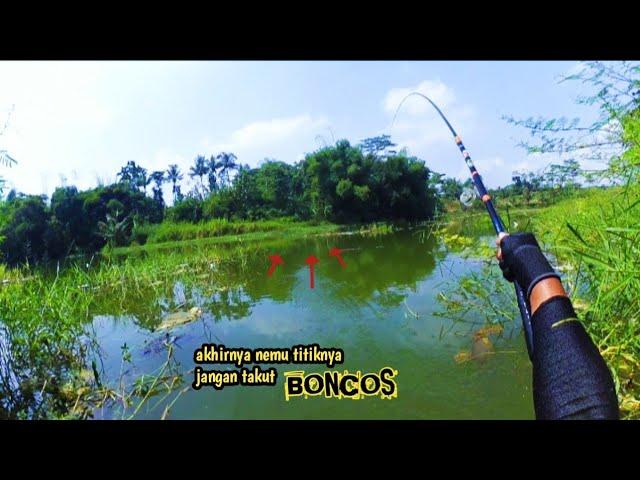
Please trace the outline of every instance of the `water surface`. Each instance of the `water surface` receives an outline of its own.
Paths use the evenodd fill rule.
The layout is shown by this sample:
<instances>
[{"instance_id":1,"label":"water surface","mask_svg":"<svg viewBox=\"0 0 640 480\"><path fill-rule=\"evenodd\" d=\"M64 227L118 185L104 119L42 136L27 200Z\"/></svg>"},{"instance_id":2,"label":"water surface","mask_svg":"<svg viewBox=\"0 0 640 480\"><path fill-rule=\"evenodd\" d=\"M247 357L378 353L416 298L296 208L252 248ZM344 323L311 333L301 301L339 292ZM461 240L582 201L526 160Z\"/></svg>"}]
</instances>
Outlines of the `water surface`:
<instances>
[{"instance_id":1,"label":"water surface","mask_svg":"<svg viewBox=\"0 0 640 480\"><path fill-rule=\"evenodd\" d=\"M243 269L238 287L223 289L207 296L196 289L185 289L178 278L171 289L173 298L159 299L140 298L141 305L152 301L168 312L172 304L199 305L204 314L195 321L169 330L179 368L184 372L194 369L193 351L204 343L222 343L228 347L290 347L300 343L343 348L346 361L335 368L372 373L388 365L397 370L398 397L389 401L374 397L358 400L297 397L285 402L283 373L289 370L326 371L325 365L278 365L277 387L227 387L221 391L210 388L186 391L171 408L169 418L187 419L533 419L530 366L517 317L506 326L502 335L492 338L497 352L482 363L472 361L459 364L453 358L459 351L471 349L473 328L433 314L442 309L435 296L464 273L480 270L480 263L446 251L437 240L414 230L378 236L347 235L309 238L273 244L263 254L251 258ZM126 343L133 360L125 365L128 376L152 371L164 362L167 351L160 345L167 332L158 332L135 316L96 315L92 326L101 349L100 364L105 376L115 381L121 373L121 346ZM160 418L166 404L152 401L137 414L137 418ZM320 260L315 269L315 289L310 289L306 258L313 253ZM268 255L279 253L285 261L271 277L267 277ZM336 259L327 255L331 247L341 247L347 268L341 268ZM96 412L96 418L119 418L121 412L116 408ZM185 373L185 385L190 385L194 376ZM233 367L207 365L205 369Z\"/></svg>"}]
</instances>

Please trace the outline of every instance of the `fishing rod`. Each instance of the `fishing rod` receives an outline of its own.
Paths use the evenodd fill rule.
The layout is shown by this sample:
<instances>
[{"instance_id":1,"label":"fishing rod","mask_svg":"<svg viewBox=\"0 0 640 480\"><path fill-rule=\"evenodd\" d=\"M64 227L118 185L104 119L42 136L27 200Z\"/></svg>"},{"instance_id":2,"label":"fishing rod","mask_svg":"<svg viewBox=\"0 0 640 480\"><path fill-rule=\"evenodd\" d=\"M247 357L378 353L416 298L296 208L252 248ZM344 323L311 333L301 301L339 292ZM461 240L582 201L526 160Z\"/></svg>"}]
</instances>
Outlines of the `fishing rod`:
<instances>
[{"instance_id":1,"label":"fishing rod","mask_svg":"<svg viewBox=\"0 0 640 480\"><path fill-rule=\"evenodd\" d=\"M489 195L480 175L473 162L460 137L437 105L427 96L417 92L413 92L405 96L400 103L396 111L392 124L393 125L398 112L405 100L411 96L415 95L421 97L429 102L435 109L450 130L459 149L462 154L471 174L471 178L480 197L485 206L490 218L496 234L500 238L501 234L507 233L503 223L494 206L490 195ZM523 324L527 348L530 359L532 359L533 351L533 337L531 321L531 317L524 292L518 283L514 281L516 296L519 309Z\"/></svg>"}]
</instances>

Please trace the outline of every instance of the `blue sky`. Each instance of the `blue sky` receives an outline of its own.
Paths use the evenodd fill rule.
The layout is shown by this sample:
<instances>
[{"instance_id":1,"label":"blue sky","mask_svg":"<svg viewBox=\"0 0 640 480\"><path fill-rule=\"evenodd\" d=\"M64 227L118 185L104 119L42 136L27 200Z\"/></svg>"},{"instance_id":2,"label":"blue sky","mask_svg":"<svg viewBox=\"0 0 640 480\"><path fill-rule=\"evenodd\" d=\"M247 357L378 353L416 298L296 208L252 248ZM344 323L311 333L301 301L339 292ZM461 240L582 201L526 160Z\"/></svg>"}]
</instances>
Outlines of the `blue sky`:
<instances>
[{"instance_id":1,"label":"blue sky","mask_svg":"<svg viewBox=\"0 0 640 480\"><path fill-rule=\"evenodd\" d=\"M576 82L557 83L560 76L579 67L578 62L270 62L0 62L0 121L11 112L9 127L0 140L0 149L7 149L19 162L14 168L1 170L9 186L28 193L49 193L64 181L82 188L116 180L115 173L130 159L152 171L177 162L185 171L196 155L232 151L242 162L254 166L266 157L291 162L335 139L346 138L355 143L367 137L386 133L437 171L464 179L469 173L444 124L424 100L414 97L405 103L392 129L394 109L405 94L415 89L433 98L458 130L489 187L509 183L513 169L538 169L556 158L529 156L515 145L528 133L501 120L506 113L517 117L554 116L594 118L596 113L574 102L581 86Z\"/></svg>"}]
</instances>

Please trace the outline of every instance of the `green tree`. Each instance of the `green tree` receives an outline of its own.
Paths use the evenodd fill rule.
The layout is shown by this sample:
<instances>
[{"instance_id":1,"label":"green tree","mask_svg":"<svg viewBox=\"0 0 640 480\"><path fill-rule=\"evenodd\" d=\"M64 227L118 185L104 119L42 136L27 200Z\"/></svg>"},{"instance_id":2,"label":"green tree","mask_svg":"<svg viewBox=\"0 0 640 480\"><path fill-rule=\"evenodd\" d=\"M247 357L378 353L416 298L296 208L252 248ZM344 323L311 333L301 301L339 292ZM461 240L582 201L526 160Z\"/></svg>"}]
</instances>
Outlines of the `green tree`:
<instances>
[{"instance_id":1,"label":"green tree","mask_svg":"<svg viewBox=\"0 0 640 480\"><path fill-rule=\"evenodd\" d=\"M59 222L68 253L72 251L77 245L85 245L89 241L91 234L91 226L83 214L83 200L75 186L68 186L66 187L58 187L53 193L51 199L51 212L56 221Z\"/></svg>"},{"instance_id":2,"label":"green tree","mask_svg":"<svg viewBox=\"0 0 640 480\"><path fill-rule=\"evenodd\" d=\"M136 189L142 189L143 192L146 192L146 188L149 184L150 180L147 176L147 170L144 168L138 165L133 161L128 161L126 165L116 174L120 182Z\"/></svg>"},{"instance_id":3,"label":"green tree","mask_svg":"<svg viewBox=\"0 0 640 480\"><path fill-rule=\"evenodd\" d=\"M640 106L640 64L631 62L595 62L584 62L581 69L577 73L563 77L561 81L578 81L592 88L593 94L579 97L576 102L583 105L596 105L600 111L597 120L586 123L579 119L531 117L524 119L517 119L512 116L504 117L509 123L526 128L530 134L530 139L519 144L530 154L544 154L553 153L565 156L569 155L579 163L587 160L600 162L609 166L600 170L600 177L612 180L626 178L638 174L638 169L629 160L627 153L629 145L625 137L626 126ZM551 179L556 185L559 181L557 176ZM560 169L556 168L554 175L560 175Z\"/></svg>"},{"instance_id":4,"label":"green tree","mask_svg":"<svg viewBox=\"0 0 640 480\"><path fill-rule=\"evenodd\" d=\"M180 171L179 167L175 164L171 164L168 169L166 173L167 173L167 180L172 183L172 191L174 198L174 203L179 200L180 188L178 184L183 178L183 174Z\"/></svg>"},{"instance_id":5,"label":"green tree","mask_svg":"<svg viewBox=\"0 0 640 480\"><path fill-rule=\"evenodd\" d=\"M464 188L464 184L459 180L453 177L449 177L442 180L441 185L441 192L443 197L449 199L458 199L462 193Z\"/></svg>"},{"instance_id":6,"label":"green tree","mask_svg":"<svg viewBox=\"0 0 640 480\"><path fill-rule=\"evenodd\" d=\"M620 177L626 177L628 181L637 183L640 178L640 108L636 108L625 116L622 121L623 134L622 137L625 147L624 153L617 159L612 160L609 167L611 171Z\"/></svg>"},{"instance_id":7,"label":"green tree","mask_svg":"<svg viewBox=\"0 0 640 480\"><path fill-rule=\"evenodd\" d=\"M44 198L40 196L27 196L12 200L11 211L5 224L0 229L0 237L3 241L0 245L0 250L4 262L10 265L25 263L34 264L46 259L47 248L45 236L49 219L49 214Z\"/></svg>"},{"instance_id":8,"label":"green tree","mask_svg":"<svg viewBox=\"0 0 640 480\"><path fill-rule=\"evenodd\" d=\"M326 147L306 156L301 166L305 178L303 199L310 207L312 216L340 222L385 220L417 220L429 218L433 215L436 203L434 191L429 188L429 171L421 161L414 157L408 157L404 154L390 155L383 159L364 154L361 148L351 146L347 140L341 140L333 147Z\"/></svg>"},{"instance_id":9,"label":"green tree","mask_svg":"<svg viewBox=\"0 0 640 480\"><path fill-rule=\"evenodd\" d=\"M106 242L109 247L112 247L126 245L131 234L131 218L128 216L119 221L117 218L119 212L116 211L113 217L109 212L106 216L105 221L98 222L98 230Z\"/></svg>"},{"instance_id":10,"label":"green tree","mask_svg":"<svg viewBox=\"0 0 640 480\"><path fill-rule=\"evenodd\" d=\"M389 135L382 135L378 136L364 139L359 146L365 155L371 155L375 157L384 156L384 151L396 146L396 144L391 141Z\"/></svg>"},{"instance_id":11,"label":"green tree","mask_svg":"<svg viewBox=\"0 0 640 480\"><path fill-rule=\"evenodd\" d=\"M146 190L149 184L151 183L152 179L147 176L147 170L140 167L137 175L135 181L135 186L141 189L146 195Z\"/></svg>"},{"instance_id":12,"label":"green tree","mask_svg":"<svg viewBox=\"0 0 640 480\"><path fill-rule=\"evenodd\" d=\"M208 168L208 184L210 193L217 191L219 187L219 183L217 177L217 171L221 166L212 154L209 159L207 164Z\"/></svg>"},{"instance_id":13,"label":"green tree","mask_svg":"<svg viewBox=\"0 0 640 480\"><path fill-rule=\"evenodd\" d=\"M221 184L224 186L229 185L230 175L231 172L238 169L237 156L232 153L222 152L217 155L216 159L219 167L219 176L221 180Z\"/></svg>"},{"instance_id":14,"label":"green tree","mask_svg":"<svg viewBox=\"0 0 640 480\"><path fill-rule=\"evenodd\" d=\"M199 178L200 186L200 190L198 190L198 194L202 199L204 197L203 193L205 188L204 186L203 177L208 174L209 168L205 157L199 154L194 161L194 165L190 169L189 177L194 178Z\"/></svg>"},{"instance_id":15,"label":"green tree","mask_svg":"<svg viewBox=\"0 0 640 480\"><path fill-rule=\"evenodd\" d=\"M258 169L256 179L261 201L269 208L274 210L281 215L291 213L291 203L293 195L292 188L295 167L279 161L268 160Z\"/></svg>"},{"instance_id":16,"label":"green tree","mask_svg":"<svg viewBox=\"0 0 640 480\"><path fill-rule=\"evenodd\" d=\"M162 187L166 180L165 173L164 171L154 171L150 176L150 180L154 182L153 195L154 201L162 208L164 208L165 204L163 196Z\"/></svg>"},{"instance_id":17,"label":"green tree","mask_svg":"<svg viewBox=\"0 0 640 480\"><path fill-rule=\"evenodd\" d=\"M167 217L173 221L180 222L189 222L196 223L203 219L203 203L201 199L189 195L177 202L167 211Z\"/></svg>"}]
</instances>

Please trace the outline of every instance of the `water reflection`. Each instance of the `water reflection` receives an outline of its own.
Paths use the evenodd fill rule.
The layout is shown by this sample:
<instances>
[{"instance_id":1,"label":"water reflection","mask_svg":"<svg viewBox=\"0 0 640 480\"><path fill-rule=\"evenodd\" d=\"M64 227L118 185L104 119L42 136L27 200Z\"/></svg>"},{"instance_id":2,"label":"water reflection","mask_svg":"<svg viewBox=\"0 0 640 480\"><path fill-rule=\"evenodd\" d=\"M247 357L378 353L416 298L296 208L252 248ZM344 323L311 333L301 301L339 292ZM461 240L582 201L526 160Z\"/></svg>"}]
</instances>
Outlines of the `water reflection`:
<instances>
[{"instance_id":1,"label":"water reflection","mask_svg":"<svg viewBox=\"0 0 640 480\"><path fill-rule=\"evenodd\" d=\"M528 378L526 351L518 338L504 340L518 354L497 356L481 366L456 364L453 357L470 341L466 336L442 335L443 329L450 331L451 321L433 315L439 283L477 267L461 259L455 262L443 261L446 255L433 238L406 231L377 237L351 235L270 242L247 250L246 255L216 263L215 275L199 277L177 275L165 285L152 287L139 285L140 296L136 303L119 308L110 300L100 305L101 312L112 309L96 328L103 350L110 358L105 361L105 370L118 374L120 347L125 341L131 346L137 372L150 371L163 361L161 346L166 340L175 346L175 359L187 371L193 367L193 350L205 342L252 348L269 346L276 347L315 343L343 348L346 353L345 368L368 371L391 365L400 371L399 399L392 402L374 402L298 401L285 405L280 388L229 388L222 391L188 391L174 406L174 418L499 418L504 417L527 418L530 412L530 397L526 393ZM200 307L202 315L165 333L155 332L165 315ZM279 253L285 261L271 277L267 277L268 255ZM311 254L317 256L315 289L309 287L309 270L304 260ZM207 251L193 245L180 252L186 259L206 257ZM343 249L344 268L327 252L334 247ZM159 419L159 411L147 411L142 416Z\"/></svg>"},{"instance_id":2,"label":"water reflection","mask_svg":"<svg viewBox=\"0 0 640 480\"><path fill-rule=\"evenodd\" d=\"M323 289L323 296L351 302L365 302L376 298L390 305L397 305L406 297L400 292L406 289L414 290L417 283L435 268L436 260L434 256L436 243L433 237L423 241L410 232L400 232L396 234L374 237L355 235L314 239L303 241L280 252L285 262L284 267L279 267L273 277L267 278L264 274L268 265L266 258L252 268L254 275L247 278L245 290L253 300L266 297L283 302L291 301L295 286L303 284L309 288L308 267L304 262L311 253L321 260L316 266L316 290ZM343 269L335 258L328 256L329 250L335 246L343 249L343 258L347 266Z\"/></svg>"},{"instance_id":3,"label":"water reflection","mask_svg":"<svg viewBox=\"0 0 640 480\"><path fill-rule=\"evenodd\" d=\"M389 307L400 305L410 291L415 291L417 283L434 270L436 263L436 244L433 238L422 239L410 232L401 232L394 235L371 237L351 235L305 239L280 245L272 243L266 247L258 245L260 252L218 265L218 273L226 280L224 285L211 285L207 281L186 283L180 279L166 285L137 285L137 301L122 304L119 298L106 294L96 296L95 315L133 316L137 325L153 332L167 313L185 311L194 306L201 308L215 321L240 319L250 316L254 305L263 299L284 303L293 301L299 289L309 289L308 267L304 262L309 255L314 254L321 260L316 267L316 292L331 305L366 305L372 301L381 306ZM271 252L277 252L284 258L285 264L279 267L273 276L267 278L268 256ZM336 245L343 250L346 268L342 268L334 258L328 256L329 249ZM194 247L189 246L187 251L191 250L195 256Z\"/></svg>"}]
</instances>

